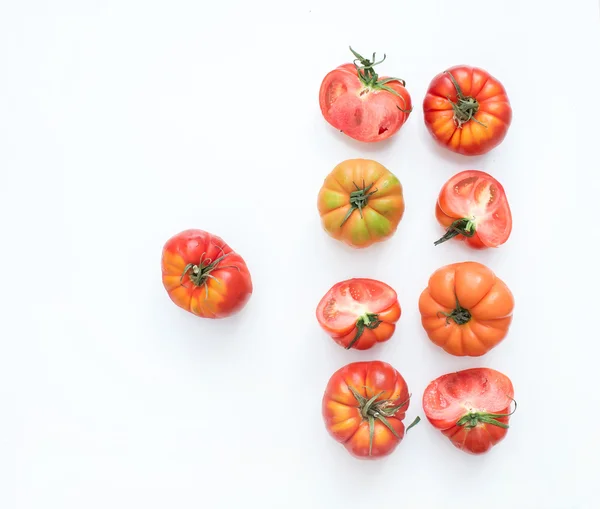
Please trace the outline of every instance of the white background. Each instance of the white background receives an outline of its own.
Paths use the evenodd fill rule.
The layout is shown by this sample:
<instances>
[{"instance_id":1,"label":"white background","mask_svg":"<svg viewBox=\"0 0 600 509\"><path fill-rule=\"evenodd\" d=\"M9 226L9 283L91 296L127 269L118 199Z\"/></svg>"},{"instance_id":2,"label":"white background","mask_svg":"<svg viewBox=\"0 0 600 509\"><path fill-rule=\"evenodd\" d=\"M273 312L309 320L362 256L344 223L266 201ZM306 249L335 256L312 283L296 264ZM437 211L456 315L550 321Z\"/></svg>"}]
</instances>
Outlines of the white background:
<instances>
[{"instance_id":1,"label":"white background","mask_svg":"<svg viewBox=\"0 0 600 509\"><path fill-rule=\"evenodd\" d=\"M597 0L547 1L266 1L4 1L0 2L0 193L2 264L0 339L0 505L3 509L188 508L436 508L594 509L599 474L598 303L598 237L600 26ZM497 368L512 377L519 405L506 440L483 457L462 454L425 421L411 431L392 456L379 462L357 461L327 435L321 417L321 396L331 373L350 361L380 358L391 363L405 376L414 397L406 420L423 413L419 401L427 382L449 371L482 365ZM453 358L429 343L420 325L417 302L430 274L444 264L471 259L488 264L513 290L517 304L509 337L481 359ZM425 129L421 105L430 78L447 67L460 63L482 66L503 82L511 100L515 118L504 143L488 155L469 159L436 147ZM256 289L243 313L219 322L198 319L171 304L160 282L160 253L166 239L185 228L201 228L222 236L248 262ZM404 185L407 210L395 237L363 252L348 249L322 232L315 201L324 177L339 161L355 157L373 157L394 172ZM388 142L367 146L346 138L322 120L318 106L318 85L329 70L350 60L349 43L361 52L388 52L380 72L404 78L416 107L404 128ZM449 176L469 167L491 172L505 185L515 220L510 241L498 250L477 253L455 243L432 247L441 230L432 215L437 193ZM404 313L392 341L368 352L345 352L319 329L313 313L320 298L334 282L360 276L382 279L397 289Z\"/></svg>"}]
</instances>

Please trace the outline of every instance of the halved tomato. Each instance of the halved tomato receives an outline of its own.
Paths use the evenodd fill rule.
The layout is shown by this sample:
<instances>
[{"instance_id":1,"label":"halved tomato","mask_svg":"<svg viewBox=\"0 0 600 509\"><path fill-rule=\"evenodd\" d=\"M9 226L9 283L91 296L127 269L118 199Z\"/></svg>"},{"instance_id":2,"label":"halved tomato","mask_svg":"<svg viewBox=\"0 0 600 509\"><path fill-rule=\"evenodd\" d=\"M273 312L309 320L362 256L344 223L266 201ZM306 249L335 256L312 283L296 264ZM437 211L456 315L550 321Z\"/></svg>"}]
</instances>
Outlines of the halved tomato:
<instances>
[{"instance_id":1,"label":"halved tomato","mask_svg":"<svg viewBox=\"0 0 600 509\"><path fill-rule=\"evenodd\" d=\"M503 186L489 174L476 170L467 170L457 174L445 183L440 192L436 206L436 217L439 223L447 229L446 234L436 241L435 246L455 237L464 241L473 248L497 247L508 241L512 228L512 216Z\"/></svg>"},{"instance_id":2,"label":"halved tomato","mask_svg":"<svg viewBox=\"0 0 600 509\"><path fill-rule=\"evenodd\" d=\"M454 446L463 451L474 454L484 453L503 439L507 435L509 417L515 412L509 410L514 400L514 390L511 380L504 374L489 368L474 368L444 375L432 381L423 392L423 408L430 423L450 439Z\"/></svg>"},{"instance_id":3,"label":"halved tomato","mask_svg":"<svg viewBox=\"0 0 600 509\"><path fill-rule=\"evenodd\" d=\"M401 311L396 292L388 285L377 280L362 278L356 278L336 283L320 301L316 313L320 325L336 342L347 349L354 348L360 350L366 350L378 343L386 341L392 336L395 330L395 323L400 319Z\"/></svg>"}]
</instances>

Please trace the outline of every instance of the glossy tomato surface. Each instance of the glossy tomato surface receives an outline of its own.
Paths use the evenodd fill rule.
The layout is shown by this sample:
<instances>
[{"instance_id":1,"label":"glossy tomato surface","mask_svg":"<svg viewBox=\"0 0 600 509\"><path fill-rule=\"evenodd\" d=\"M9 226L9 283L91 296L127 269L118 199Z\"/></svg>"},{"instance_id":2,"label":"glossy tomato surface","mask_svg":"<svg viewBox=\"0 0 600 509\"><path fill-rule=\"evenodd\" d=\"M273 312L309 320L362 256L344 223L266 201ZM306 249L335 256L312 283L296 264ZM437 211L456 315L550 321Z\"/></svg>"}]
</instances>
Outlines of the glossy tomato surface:
<instances>
[{"instance_id":1,"label":"glossy tomato surface","mask_svg":"<svg viewBox=\"0 0 600 509\"><path fill-rule=\"evenodd\" d=\"M483 69L464 65L451 68L437 75L431 82L423 103L425 123L430 133L439 144L455 152L465 155L479 155L490 151L504 140L512 120L512 109L504 87L500 82Z\"/></svg>"},{"instance_id":2,"label":"glossy tomato surface","mask_svg":"<svg viewBox=\"0 0 600 509\"><path fill-rule=\"evenodd\" d=\"M439 269L431 276L427 287L422 293L419 300L419 307L422 324L430 340L450 354L457 356L481 356L493 348L505 338L512 320L514 305L513 295L505 283L501 280L485 265L475 262L463 262L445 266Z\"/></svg>"},{"instance_id":3,"label":"glossy tomato surface","mask_svg":"<svg viewBox=\"0 0 600 509\"><path fill-rule=\"evenodd\" d=\"M253 288L250 274L242 257L236 253L219 237L198 229L191 229L182 232L169 239L163 248L161 264L163 284L173 302L187 311L204 318L224 318L241 310L250 298Z\"/></svg>"},{"instance_id":4,"label":"glossy tomato surface","mask_svg":"<svg viewBox=\"0 0 600 509\"><path fill-rule=\"evenodd\" d=\"M365 459L375 459L391 454L403 438L405 433L404 418L409 405L409 393L407 385L400 373L389 364L379 361L350 363L333 374L327 385L322 402L322 411L326 427L330 435L344 446L355 457Z\"/></svg>"},{"instance_id":5,"label":"glossy tomato surface","mask_svg":"<svg viewBox=\"0 0 600 509\"><path fill-rule=\"evenodd\" d=\"M468 453L479 454L487 452L490 448L498 443L506 436L514 395L513 383L506 375L489 368L474 368L444 375L432 381L423 392L423 408L429 422L449 438L455 447Z\"/></svg>"},{"instance_id":6,"label":"glossy tomato surface","mask_svg":"<svg viewBox=\"0 0 600 509\"><path fill-rule=\"evenodd\" d=\"M318 208L324 228L330 236L355 248L363 248L391 237L395 232L399 223L403 216L405 208L402 185L396 176L378 162L366 159L351 159L338 164L326 178L318 196Z\"/></svg>"},{"instance_id":7,"label":"glossy tomato surface","mask_svg":"<svg viewBox=\"0 0 600 509\"><path fill-rule=\"evenodd\" d=\"M356 278L336 283L321 300L317 308L317 318L322 328L339 344L347 349L354 348L360 350L366 350L381 342L389 340L395 331L395 323L400 319L401 311L396 292L388 285L377 280Z\"/></svg>"},{"instance_id":8,"label":"glossy tomato surface","mask_svg":"<svg viewBox=\"0 0 600 509\"><path fill-rule=\"evenodd\" d=\"M375 63L375 54L371 61L354 52L355 62L345 64L328 73L322 82L319 94L319 101L322 114L329 124L354 139L365 142L375 142L384 140L395 134L406 121L412 109L411 99L403 80L389 77L379 77L373 68L384 60Z\"/></svg>"},{"instance_id":9,"label":"glossy tomato surface","mask_svg":"<svg viewBox=\"0 0 600 509\"><path fill-rule=\"evenodd\" d=\"M446 234L435 243L437 245L453 238L463 241L471 247L479 249L490 247L497 247L505 243L508 239L512 230L512 215L503 186L489 174L476 170L467 170L457 174L447 181L441 189L436 205L435 215L438 221L446 230Z\"/></svg>"}]
</instances>

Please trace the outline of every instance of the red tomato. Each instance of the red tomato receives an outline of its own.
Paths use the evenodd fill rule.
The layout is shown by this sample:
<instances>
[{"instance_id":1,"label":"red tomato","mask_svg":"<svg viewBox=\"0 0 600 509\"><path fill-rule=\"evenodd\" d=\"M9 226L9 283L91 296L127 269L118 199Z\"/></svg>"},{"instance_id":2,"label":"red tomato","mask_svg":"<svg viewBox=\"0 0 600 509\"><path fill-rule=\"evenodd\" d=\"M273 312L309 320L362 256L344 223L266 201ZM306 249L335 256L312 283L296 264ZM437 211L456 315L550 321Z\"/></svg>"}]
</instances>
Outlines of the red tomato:
<instances>
[{"instance_id":1,"label":"red tomato","mask_svg":"<svg viewBox=\"0 0 600 509\"><path fill-rule=\"evenodd\" d=\"M385 60L385 55L379 62L375 62L375 53L372 61L363 57L350 48L355 57L354 64L344 64L327 74L320 87L319 99L321 111L325 119L334 127L354 139L365 142L375 142L384 140L395 134L406 121L412 109L411 99L403 80L396 78L380 77L373 68Z\"/></svg>"},{"instance_id":2,"label":"red tomato","mask_svg":"<svg viewBox=\"0 0 600 509\"><path fill-rule=\"evenodd\" d=\"M509 418L512 413L510 409L513 402L514 391L512 383L508 377L498 371L488 368L474 368L444 375L431 382L424 391L423 406L426 416L433 426L440 430L459 449L472 454L484 453L503 439L507 433Z\"/></svg>"},{"instance_id":3,"label":"red tomato","mask_svg":"<svg viewBox=\"0 0 600 509\"><path fill-rule=\"evenodd\" d=\"M504 189L500 183L489 174L476 170L469 170L458 173L446 182L440 192L436 206L436 217L441 225L447 229L446 234L434 243L437 245L455 237L459 240L465 241L469 246L476 248L498 247L508 241L512 228L512 217L511 212Z\"/></svg>"},{"instance_id":4,"label":"red tomato","mask_svg":"<svg viewBox=\"0 0 600 509\"><path fill-rule=\"evenodd\" d=\"M512 120L512 110L505 90L500 82L483 69L463 65L454 67L437 75L431 82L423 103L425 124L436 141L441 145L463 155L478 155L486 153L501 143L505 137Z\"/></svg>"},{"instance_id":5,"label":"red tomato","mask_svg":"<svg viewBox=\"0 0 600 509\"><path fill-rule=\"evenodd\" d=\"M162 276L163 284L173 302L182 308L196 315L207 318L224 318L241 310L250 298L253 288L249 271L242 257L236 253L220 238L204 231L191 229L182 232L169 239L164 246L162 256Z\"/></svg>"},{"instance_id":6,"label":"red tomato","mask_svg":"<svg viewBox=\"0 0 600 509\"><path fill-rule=\"evenodd\" d=\"M387 363L379 361L350 363L333 374L326 388L322 403L322 412L327 430L334 439L342 444L353 456L364 459L374 459L386 456L393 452L404 436L405 430L403 421L410 397L407 385L400 373ZM420 421L418 417L406 431Z\"/></svg>"},{"instance_id":7,"label":"red tomato","mask_svg":"<svg viewBox=\"0 0 600 509\"><path fill-rule=\"evenodd\" d=\"M393 334L395 330L395 324L401 316L401 310L396 293L390 286L377 280L356 278L340 282L334 285L321 300L317 308L317 318L322 328L339 344L347 349L354 348L360 350L369 349L377 343L387 341Z\"/></svg>"}]
</instances>

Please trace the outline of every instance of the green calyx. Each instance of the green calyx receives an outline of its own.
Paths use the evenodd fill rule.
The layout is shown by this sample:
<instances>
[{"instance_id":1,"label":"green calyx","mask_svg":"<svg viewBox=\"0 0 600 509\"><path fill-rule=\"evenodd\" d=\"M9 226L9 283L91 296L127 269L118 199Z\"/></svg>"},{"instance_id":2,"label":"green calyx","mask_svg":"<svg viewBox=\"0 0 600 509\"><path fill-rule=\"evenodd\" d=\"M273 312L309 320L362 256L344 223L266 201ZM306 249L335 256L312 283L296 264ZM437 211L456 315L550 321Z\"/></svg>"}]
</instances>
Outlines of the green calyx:
<instances>
[{"instance_id":1,"label":"green calyx","mask_svg":"<svg viewBox=\"0 0 600 509\"><path fill-rule=\"evenodd\" d=\"M395 90L386 85L391 82L396 81L404 87L406 83L403 79L389 77L391 78L380 79L373 67L383 62L386 58L385 53L381 61L376 61L376 54L373 53L371 61L365 58L350 47L350 50L355 57L354 64L357 70L358 77L365 88L361 94L374 90L384 90L397 96L405 103L405 98ZM405 113L410 113L413 109L403 109L397 106L399 110Z\"/></svg>"},{"instance_id":2,"label":"green calyx","mask_svg":"<svg viewBox=\"0 0 600 509\"><path fill-rule=\"evenodd\" d=\"M436 246L449 240L453 238L458 235L462 235L466 237L472 237L476 233L475 220L473 219L463 218L455 221L448 227L445 234L441 238L434 242Z\"/></svg>"},{"instance_id":3,"label":"green calyx","mask_svg":"<svg viewBox=\"0 0 600 509\"><path fill-rule=\"evenodd\" d=\"M462 307L460 304L457 296L455 296L456 300L456 307L449 313L442 311L438 311L438 316L442 315L446 317L446 324L449 324L452 319L457 325L461 325L465 324L471 320L471 314L468 309Z\"/></svg>"},{"instance_id":4,"label":"green calyx","mask_svg":"<svg viewBox=\"0 0 600 509\"><path fill-rule=\"evenodd\" d=\"M453 120L458 128L462 128L463 124L471 120L472 120L487 128L487 125L478 120L474 116L479 109L479 102L473 97L464 95L458 83L452 74L448 71L444 71L450 78L457 94L457 98L456 102L452 101L449 96L448 99L452 104L454 112Z\"/></svg>"},{"instance_id":5,"label":"green calyx","mask_svg":"<svg viewBox=\"0 0 600 509\"><path fill-rule=\"evenodd\" d=\"M366 206L370 197L376 193L378 189L371 191L371 189L375 183L371 183L369 186L365 186L364 180L362 189L353 182L353 183L356 188L357 189L350 194L350 200L349 202L351 206L340 225L341 228L350 217L355 210L358 210L361 218L363 217L362 213L362 209Z\"/></svg>"},{"instance_id":6,"label":"green calyx","mask_svg":"<svg viewBox=\"0 0 600 509\"><path fill-rule=\"evenodd\" d=\"M182 283L185 276L188 275L189 279L195 287L204 286L208 297L208 280L212 279L219 283L221 282L214 276L211 273L218 268L220 269L229 268L236 268L239 272L239 268L233 265L218 267L221 261L233 253L232 252L224 254L214 260L204 258L206 253L202 254L198 264L190 263L185 267L180 279Z\"/></svg>"},{"instance_id":7,"label":"green calyx","mask_svg":"<svg viewBox=\"0 0 600 509\"><path fill-rule=\"evenodd\" d=\"M517 406L516 401L513 400L515 407L512 412L505 414L499 414L483 412L470 412L457 421L456 425L471 429L480 424L490 424L504 429L508 429L510 425L497 420L498 418L509 417L515 413Z\"/></svg>"},{"instance_id":8,"label":"green calyx","mask_svg":"<svg viewBox=\"0 0 600 509\"><path fill-rule=\"evenodd\" d=\"M367 328L372 330L377 328L382 322L378 318L377 314L370 313L366 313L357 319L356 326L356 333L354 337L350 343L346 347L346 349L350 349L359 340L363 333L366 327Z\"/></svg>"},{"instance_id":9,"label":"green calyx","mask_svg":"<svg viewBox=\"0 0 600 509\"><path fill-rule=\"evenodd\" d=\"M394 417L399 410L408 404L410 397L400 404L396 404L397 400L377 400L385 391L380 392L369 399L363 396L352 386L347 386L357 401L360 413L364 421L368 421L369 427L369 456L371 456L375 429L375 420L378 420L391 431L394 436L399 439L401 438L389 421L388 418ZM418 416L413 423L406 429L406 433L421 420Z\"/></svg>"}]
</instances>

